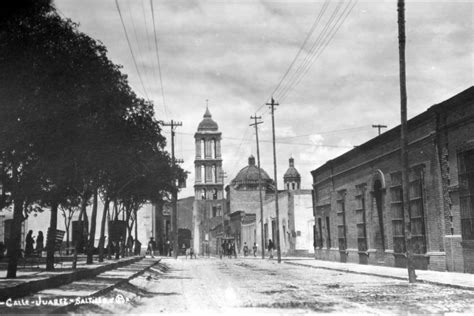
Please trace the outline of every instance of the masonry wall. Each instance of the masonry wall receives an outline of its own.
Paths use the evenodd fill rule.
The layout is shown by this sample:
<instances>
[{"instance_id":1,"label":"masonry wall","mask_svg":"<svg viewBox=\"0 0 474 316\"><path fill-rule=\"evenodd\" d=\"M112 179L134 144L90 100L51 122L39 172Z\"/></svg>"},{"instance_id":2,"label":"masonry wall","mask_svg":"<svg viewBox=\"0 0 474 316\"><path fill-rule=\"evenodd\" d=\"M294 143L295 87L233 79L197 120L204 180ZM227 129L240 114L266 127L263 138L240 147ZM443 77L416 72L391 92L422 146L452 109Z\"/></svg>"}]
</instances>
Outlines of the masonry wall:
<instances>
[{"instance_id":1,"label":"masonry wall","mask_svg":"<svg viewBox=\"0 0 474 316\"><path fill-rule=\"evenodd\" d=\"M474 273L474 241L463 240L461 229L460 188L462 184L459 178L459 162L460 156L466 151L474 149L474 94L471 90L471 94L466 94L463 98L455 100L449 100L437 111L437 115L439 130L437 134L438 140L438 147L440 164L443 171L442 185L443 191L443 197L445 205L445 228L446 233L443 240L447 258L446 263L448 271L457 271L461 272Z\"/></svg>"},{"instance_id":2,"label":"masonry wall","mask_svg":"<svg viewBox=\"0 0 474 316\"><path fill-rule=\"evenodd\" d=\"M243 211L247 213L254 213L260 210L260 200L259 193L258 189L254 190L235 190L231 185L229 194L230 196L230 213L238 211ZM262 199L265 199L265 195L266 195L264 190L262 190Z\"/></svg>"}]
</instances>

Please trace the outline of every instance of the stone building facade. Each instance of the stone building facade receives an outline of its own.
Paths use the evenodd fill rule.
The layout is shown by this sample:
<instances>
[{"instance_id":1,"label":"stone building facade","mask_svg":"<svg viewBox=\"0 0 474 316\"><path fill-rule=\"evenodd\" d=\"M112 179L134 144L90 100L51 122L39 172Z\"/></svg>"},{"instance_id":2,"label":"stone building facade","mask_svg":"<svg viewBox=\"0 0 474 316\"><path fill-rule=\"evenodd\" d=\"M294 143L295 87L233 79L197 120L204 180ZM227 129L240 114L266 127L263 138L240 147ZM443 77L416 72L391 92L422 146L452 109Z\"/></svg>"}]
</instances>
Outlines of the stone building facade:
<instances>
[{"instance_id":1,"label":"stone building facade","mask_svg":"<svg viewBox=\"0 0 474 316\"><path fill-rule=\"evenodd\" d=\"M214 121L208 108L207 107L203 119L199 124L195 136L194 134L196 151L195 156L195 182L194 186L195 192L193 207L193 246L196 252L200 254L216 253L217 249L217 243L216 239L218 234L222 234L222 226L225 204L222 173L221 138L221 133L218 128L218 124ZM221 228L218 229L219 224Z\"/></svg>"},{"instance_id":2,"label":"stone building facade","mask_svg":"<svg viewBox=\"0 0 474 316\"><path fill-rule=\"evenodd\" d=\"M470 87L457 95L429 109L408 121L410 201L412 238L416 268L474 273L474 88ZM315 220L314 233L315 255L317 259L401 267L406 267L405 252L406 248L403 227L400 151L400 127L398 126L330 161L311 172L313 177L314 203L313 211Z\"/></svg>"},{"instance_id":3,"label":"stone building facade","mask_svg":"<svg viewBox=\"0 0 474 316\"><path fill-rule=\"evenodd\" d=\"M262 226L263 222L264 247L267 248L269 239L276 241L277 226L276 222L275 187L274 182L263 169L260 169L262 188L263 220L261 215L258 182L258 168L255 164L255 157L249 156L248 165L241 170L226 189L228 194L227 198L230 206L231 234L235 239L238 246L242 247L246 242L250 249L255 242L258 246L258 253L261 254ZM300 189L301 178L294 166L294 159L290 158L289 167L284 176L284 187L290 189L278 191L280 246L282 255L305 254L313 252L312 241L312 232L314 221L311 210L312 200L311 190L304 190Z\"/></svg>"}]
</instances>

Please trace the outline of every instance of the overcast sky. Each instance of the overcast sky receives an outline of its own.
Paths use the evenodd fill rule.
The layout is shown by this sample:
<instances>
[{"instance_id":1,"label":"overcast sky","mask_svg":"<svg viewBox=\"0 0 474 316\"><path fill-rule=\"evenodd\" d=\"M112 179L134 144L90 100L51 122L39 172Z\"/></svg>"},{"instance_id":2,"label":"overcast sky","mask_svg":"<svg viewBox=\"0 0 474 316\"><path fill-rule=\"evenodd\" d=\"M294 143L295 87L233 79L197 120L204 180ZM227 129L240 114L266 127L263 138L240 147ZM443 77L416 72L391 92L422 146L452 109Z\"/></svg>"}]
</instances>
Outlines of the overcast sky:
<instances>
[{"instance_id":1,"label":"overcast sky","mask_svg":"<svg viewBox=\"0 0 474 316\"><path fill-rule=\"evenodd\" d=\"M268 107L263 105L273 93L279 105L275 113L279 189L290 157L294 156L296 168L301 172L303 188L311 189L311 171L327 161L376 136L378 131L371 124L384 124L392 128L399 124L399 97L397 11L396 0L350 1L270 1L242 0L236 1L154 0L153 5L164 98L162 93L155 44L150 0L118 0L119 6L138 68L137 72L114 0L55 0L55 5L63 15L80 24L80 30L105 44L112 62L122 65L136 94L154 101L157 119L182 121L183 125L177 129L176 157L184 159L183 167L191 173L188 179L188 188L183 190L179 197L194 195L194 135L205 111L207 98L212 116L222 133L223 167L227 174L226 184L246 165L249 154L256 155L255 136L250 117L256 113L263 117L260 129L262 167L273 177L271 137L271 118ZM474 81L473 60L474 8L473 1L409 1L406 6L408 116L412 117L471 86ZM288 69L289 73L276 89Z\"/></svg>"}]
</instances>

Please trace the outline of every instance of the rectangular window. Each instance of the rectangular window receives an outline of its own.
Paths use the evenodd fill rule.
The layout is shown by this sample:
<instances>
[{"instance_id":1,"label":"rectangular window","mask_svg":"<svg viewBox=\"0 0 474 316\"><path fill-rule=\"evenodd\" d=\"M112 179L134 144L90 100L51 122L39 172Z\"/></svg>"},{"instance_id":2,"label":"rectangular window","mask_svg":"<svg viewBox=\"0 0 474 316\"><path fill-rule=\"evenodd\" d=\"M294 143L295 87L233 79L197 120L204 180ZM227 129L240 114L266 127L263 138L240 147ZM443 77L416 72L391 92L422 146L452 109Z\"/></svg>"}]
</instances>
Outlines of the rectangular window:
<instances>
[{"instance_id":1,"label":"rectangular window","mask_svg":"<svg viewBox=\"0 0 474 316\"><path fill-rule=\"evenodd\" d=\"M460 200L461 222L461 235L463 240L474 240L474 150L470 150L459 154L459 158L458 162L459 166L459 188Z\"/></svg>"},{"instance_id":2,"label":"rectangular window","mask_svg":"<svg viewBox=\"0 0 474 316\"><path fill-rule=\"evenodd\" d=\"M410 181L409 190L410 201L411 221L411 228L413 251L416 254L425 254L426 252L425 221L424 220L425 215L424 212L424 196L423 192L424 188L423 186L424 180L424 172L423 168L415 168L412 173L412 181Z\"/></svg>"},{"instance_id":3,"label":"rectangular window","mask_svg":"<svg viewBox=\"0 0 474 316\"><path fill-rule=\"evenodd\" d=\"M402 189L402 172L396 172L391 174L390 201L390 210L392 217L392 228L394 248L394 253L405 253L406 250L405 245L404 233L403 220L403 212Z\"/></svg>"},{"instance_id":4,"label":"rectangular window","mask_svg":"<svg viewBox=\"0 0 474 316\"><path fill-rule=\"evenodd\" d=\"M321 248L319 249L323 248L323 238L322 223L322 219L320 218L318 218L318 222L317 231L315 234L315 243L316 247Z\"/></svg>"},{"instance_id":5,"label":"rectangular window","mask_svg":"<svg viewBox=\"0 0 474 316\"><path fill-rule=\"evenodd\" d=\"M367 240L367 228L365 198L366 184L363 184L356 186L356 190L357 194L355 197L357 207L355 211L356 213L357 239L358 245L358 251L367 251L368 247Z\"/></svg>"},{"instance_id":6,"label":"rectangular window","mask_svg":"<svg viewBox=\"0 0 474 316\"><path fill-rule=\"evenodd\" d=\"M218 209L217 206L212 206L212 217L216 217L218 213Z\"/></svg>"},{"instance_id":7,"label":"rectangular window","mask_svg":"<svg viewBox=\"0 0 474 316\"><path fill-rule=\"evenodd\" d=\"M327 236L326 245L329 250L331 247L331 242L330 225L330 220L328 216L326 218L326 228Z\"/></svg>"},{"instance_id":8,"label":"rectangular window","mask_svg":"<svg viewBox=\"0 0 474 316\"><path fill-rule=\"evenodd\" d=\"M338 244L339 250L346 250L347 248L347 242L346 223L345 200L345 194L346 194L345 190L343 190L338 192L337 207L336 214L337 212L338 238Z\"/></svg>"},{"instance_id":9,"label":"rectangular window","mask_svg":"<svg viewBox=\"0 0 474 316\"><path fill-rule=\"evenodd\" d=\"M422 254L426 253L426 239L425 232L424 209L424 198L423 194L424 188L424 171L423 167L415 167L410 170L409 198L411 217L410 216L413 251L416 254ZM401 172L392 174L392 185L390 189L391 198L392 228L393 232L394 248L395 253L406 253L404 228L403 224L404 220L402 183L402 176Z\"/></svg>"}]
</instances>

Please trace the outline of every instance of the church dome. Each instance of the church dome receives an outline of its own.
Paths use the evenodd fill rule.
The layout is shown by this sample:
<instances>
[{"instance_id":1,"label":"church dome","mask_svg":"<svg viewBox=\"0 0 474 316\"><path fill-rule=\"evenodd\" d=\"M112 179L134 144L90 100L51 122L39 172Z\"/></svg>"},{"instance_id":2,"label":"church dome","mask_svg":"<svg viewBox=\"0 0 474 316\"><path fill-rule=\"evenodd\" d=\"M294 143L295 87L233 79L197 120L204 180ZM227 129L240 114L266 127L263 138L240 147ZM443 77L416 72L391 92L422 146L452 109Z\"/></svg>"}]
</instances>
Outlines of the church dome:
<instances>
[{"instance_id":1,"label":"church dome","mask_svg":"<svg viewBox=\"0 0 474 316\"><path fill-rule=\"evenodd\" d=\"M212 116L208 108L206 108L206 111L203 117L203 120L199 123L198 127L198 131L217 131L218 129L218 125L212 118Z\"/></svg>"},{"instance_id":2,"label":"church dome","mask_svg":"<svg viewBox=\"0 0 474 316\"><path fill-rule=\"evenodd\" d=\"M300 174L294 166L294 160L295 159L291 158L289 160L289 167L285 173L284 176L284 180L300 180L301 178Z\"/></svg>"},{"instance_id":3,"label":"church dome","mask_svg":"<svg viewBox=\"0 0 474 316\"><path fill-rule=\"evenodd\" d=\"M259 170L255 163L255 158L251 155L248 161L248 166L247 166L240 170L236 177L232 180L231 184L237 187L247 187L245 188L253 187L258 188L258 184ZM274 182L264 170L260 167L260 173L262 185L264 186L274 185Z\"/></svg>"}]
</instances>

